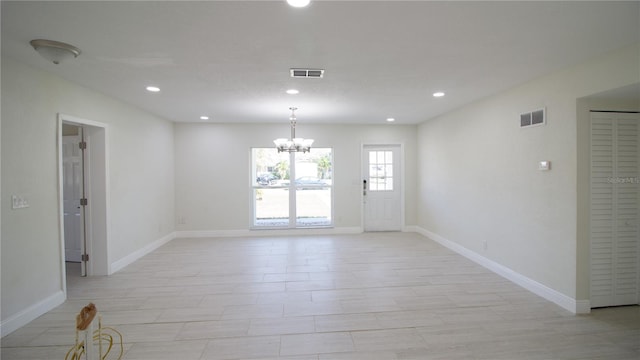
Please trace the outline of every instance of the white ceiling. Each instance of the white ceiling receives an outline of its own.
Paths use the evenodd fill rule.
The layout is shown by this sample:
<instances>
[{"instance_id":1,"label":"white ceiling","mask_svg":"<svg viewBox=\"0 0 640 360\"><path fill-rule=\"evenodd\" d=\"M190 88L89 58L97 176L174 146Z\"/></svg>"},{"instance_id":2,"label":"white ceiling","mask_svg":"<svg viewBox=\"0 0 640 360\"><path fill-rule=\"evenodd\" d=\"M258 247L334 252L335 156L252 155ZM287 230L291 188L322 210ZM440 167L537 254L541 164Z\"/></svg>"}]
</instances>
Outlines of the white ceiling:
<instances>
[{"instance_id":1,"label":"white ceiling","mask_svg":"<svg viewBox=\"0 0 640 360\"><path fill-rule=\"evenodd\" d=\"M212 122L288 122L289 106L297 106L299 122L360 124L383 123L387 117L395 117L400 124L419 123L445 112L551 72L640 41L640 2L547 2L313 1L309 7L301 9L289 7L283 0L273 1L208 1L16 2L2 1L2 54L145 109L166 119L178 122L199 122L199 115L209 115ZM67 42L80 48L83 53L77 59L58 65L48 63L30 47L29 41L38 38ZM288 75L291 67L326 68L324 79L293 79ZM163 91L154 94L145 91L145 85L158 85ZM433 98L432 93L440 90L447 93L444 98ZM284 94L289 87L299 89L299 95Z\"/></svg>"}]
</instances>

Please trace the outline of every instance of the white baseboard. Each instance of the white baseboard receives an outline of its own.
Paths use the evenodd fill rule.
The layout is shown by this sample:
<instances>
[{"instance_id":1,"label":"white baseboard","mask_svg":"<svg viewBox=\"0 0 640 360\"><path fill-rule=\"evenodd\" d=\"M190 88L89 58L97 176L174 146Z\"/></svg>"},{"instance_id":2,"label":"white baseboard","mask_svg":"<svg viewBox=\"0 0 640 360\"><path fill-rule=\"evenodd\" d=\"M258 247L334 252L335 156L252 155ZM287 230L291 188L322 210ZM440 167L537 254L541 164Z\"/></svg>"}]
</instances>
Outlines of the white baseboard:
<instances>
[{"instance_id":1,"label":"white baseboard","mask_svg":"<svg viewBox=\"0 0 640 360\"><path fill-rule=\"evenodd\" d=\"M237 237L260 236L276 236L299 235L317 235L340 234L355 234L362 233L362 228L358 227L340 227L336 228L318 228L296 229L258 229L236 230L209 230L177 231L175 238L205 238L209 237L213 238L220 237Z\"/></svg>"},{"instance_id":2,"label":"white baseboard","mask_svg":"<svg viewBox=\"0 0 640 360\"><path fill-rule=\"evenodd\" d=\"M120 270L153 251L163 245L176 238L176 233L172 232L140 249L131 253L123 258L112 263L109 268L109 274L112 274Z\"/></svg>"},{"instance_id":3,"label":"white baseboard","mask_svg":"<svg viewBox=\"0 0 640 360\"><path fill-rule=\"evenodd\" d=\"M338 234L354 234L363 232L360 227L341 227L339 228L320 228L298 229L250 230L219 230L187 231L177 231L169 234L111 264L109 270L109 274L113 274L170 241L177 238L235 237L254 236L274 236L297 235L315 235Z\"/></svg>"},{"instance_id":4,"label":"white baseboard","mask_svg":"<svg viewBox=\"0 0 640 360\"><path fill-rule=\"evenodd\" d=\"M550 288L511 269L493 261L439 235L430 231L420 227L415 227L417 232L431 239L503 277L515 283L539 296L550 301L575 314L590 313L590 305L588 300L577 300Z\"/></svg>"},{"instance_id":5,"label":"white baseboard","mask_svg":"<svg viewBox=\"0 0 640 360\"><path fill-rule=\"evenodd\" d=\"M402 232L407 232L420 233L419 229L417 226L413 225L408 225L403 227Z\"/></svg>"},{"instance_id":6,"label":"white baseboard","mask_svg":"<svg viewBox=\"0 0 640 360\"><path fill-rule=\"evenodd\" d=\"M8 318L0 323L0 336L3 337L22 327L51 310L64 303L66 299L65 293L61 290L52 295Z\"/></svg>"}]
</instances>

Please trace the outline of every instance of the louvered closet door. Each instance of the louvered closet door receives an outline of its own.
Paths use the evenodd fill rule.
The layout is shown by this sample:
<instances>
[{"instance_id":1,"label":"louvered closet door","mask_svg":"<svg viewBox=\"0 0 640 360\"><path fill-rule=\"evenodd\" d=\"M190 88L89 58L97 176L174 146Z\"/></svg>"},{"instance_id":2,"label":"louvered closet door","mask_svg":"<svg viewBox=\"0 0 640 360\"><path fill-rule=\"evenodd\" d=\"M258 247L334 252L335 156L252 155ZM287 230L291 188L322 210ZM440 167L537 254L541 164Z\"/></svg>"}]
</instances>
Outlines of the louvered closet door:
<instances>
[{"instance_id":1,"label":"louvered closet door","mask_svg":"<svg viewBox=\"0 0 640 360\"><path fill-rule=\"evenodd\" d=\"M639 126L639 114L613 113L595 113L591 114L591 246L591 306L596 307L639 304L640 275L639 200L640 165Z\"/></svg>"}]
</instances>

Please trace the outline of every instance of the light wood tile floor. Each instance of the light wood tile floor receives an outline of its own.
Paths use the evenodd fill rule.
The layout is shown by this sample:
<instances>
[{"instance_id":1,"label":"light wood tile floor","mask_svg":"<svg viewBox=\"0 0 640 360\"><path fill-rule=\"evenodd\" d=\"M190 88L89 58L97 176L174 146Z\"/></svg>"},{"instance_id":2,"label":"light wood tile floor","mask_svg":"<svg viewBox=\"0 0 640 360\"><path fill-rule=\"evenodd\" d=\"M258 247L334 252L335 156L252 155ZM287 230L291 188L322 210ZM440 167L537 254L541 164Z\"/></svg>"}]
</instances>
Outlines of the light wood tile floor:
<instances>
[{"instance_id":1,"label":"light wood tile floor","mask_svg":"<svg viewBox=\"0 0 640 360\"><path fill-rule=\"evenodd\" d=\"M2 339L1 359L62 359L74 341L74 315L89 302L94 302L103 316L103 323L118 329L125 338L125 359L255 359L326 360L351 359L640 359L640 306L594 310L590 315L576 316L471 262L434 242L414 233L369 233L359 235L208 239L176 239L112 276L85 278L70 275L68 281L68 299L64 304Z\"/></svg>"}]
</instances>

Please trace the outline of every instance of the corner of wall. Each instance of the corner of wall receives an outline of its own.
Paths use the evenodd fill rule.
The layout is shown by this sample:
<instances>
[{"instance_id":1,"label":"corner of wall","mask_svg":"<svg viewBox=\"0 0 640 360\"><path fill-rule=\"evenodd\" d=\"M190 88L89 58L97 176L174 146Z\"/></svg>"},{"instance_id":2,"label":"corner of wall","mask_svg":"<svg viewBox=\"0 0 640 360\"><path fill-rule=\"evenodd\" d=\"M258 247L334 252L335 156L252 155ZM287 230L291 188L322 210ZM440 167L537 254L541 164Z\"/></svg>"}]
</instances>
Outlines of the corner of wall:
<instances>
[{"instance_id":1,"label":"corner of wall","mask_svg":"<svg viewBox=\"0 0 640 360\"><path fill-rule=\"evenodd\" d=\"M590 313L589 301L581 300L577 300L550 288L511 269L497 263L435 233L421 227L417 227L417 232L480 265L535 294L575 314Z\"/></svg>"},{"instance_id":2,"label":"corner of wall","mask_svg":"<svg viewBox=\"0 0 640 360\"><path fill-rule=\"evenodd\" d=\"M176 232L171 232L165 236L132 253L110 264L109 267L108 273L112 274L121 270L132 263L155 250L165 244L176 238Z\"/></svg>"}]
</instances>

